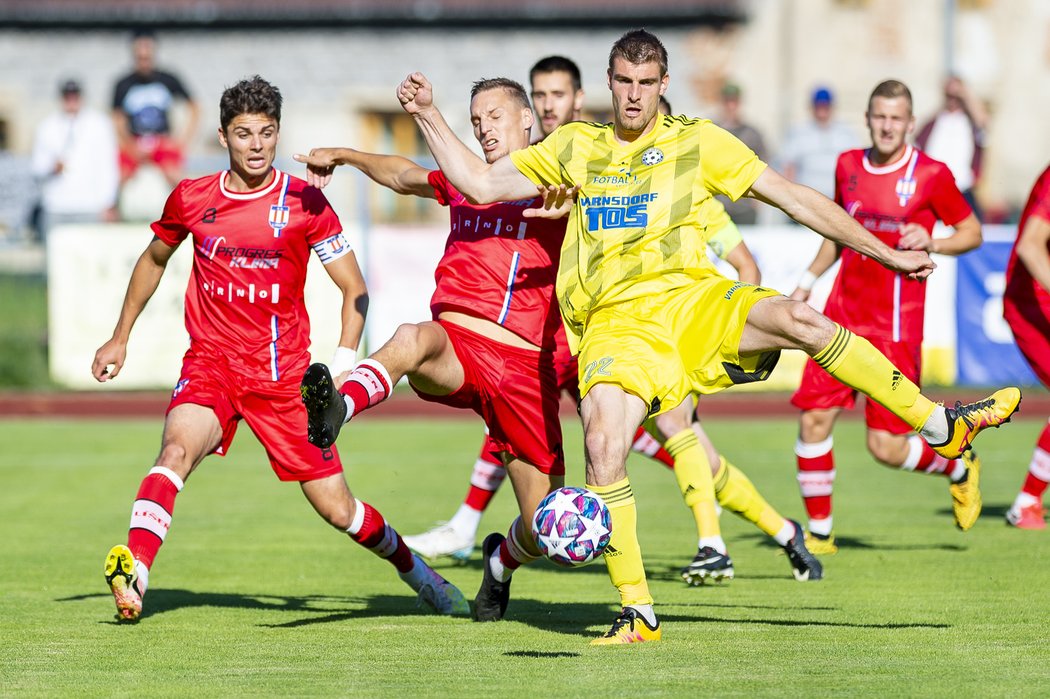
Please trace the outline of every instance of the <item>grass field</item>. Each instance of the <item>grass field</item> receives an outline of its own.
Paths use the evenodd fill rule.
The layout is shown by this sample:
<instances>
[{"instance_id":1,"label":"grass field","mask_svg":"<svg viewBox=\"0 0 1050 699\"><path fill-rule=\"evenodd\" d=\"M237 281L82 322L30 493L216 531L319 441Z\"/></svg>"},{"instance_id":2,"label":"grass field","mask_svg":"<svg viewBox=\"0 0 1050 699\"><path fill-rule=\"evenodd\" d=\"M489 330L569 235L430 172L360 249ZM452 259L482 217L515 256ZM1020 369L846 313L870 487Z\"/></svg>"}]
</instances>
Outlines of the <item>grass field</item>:
<instances>
[{"instance_id":1,"label":"grass field","mask_svg":"<svg viewBox=\"0 0 1050 699\"><path fill-rule=\"evenodd\" d=\"M966 535L954 530L945 480L882 469L865 454L860 423L842 423L837 431L836 531L843 550L826 560L826 581L797 584L776 549L746 523L724 514L723 525L738 578L719 587L687 588L676 572L696 551L692 523L668 471L632 456L631 468L649 577L664 627L664 642L631 647L593 648L586 643L613 621L616 597L601 563L567 572L544 562L517 573L507 621L485 625L424 614L390 567L322 523L294 486L276 482L255 439L243 428L229 457L207 459L178 499L172 531L152 571L145 618L137 626L118 626L100 568L107 549L125 538L131 500L158 448L160 422L97 420L84 421L0 420L0 511L2 515L0 582L0 695L101 696L435 696L468 697L582 696L1046 696L1050 663L1050 534L1009 530L1001 518L1023 477L1041 421L1023 421L983 436L985 515ZM375 504L402 533L414 533L455 511L482 433L474 420L359 420L345 432L340 441L355 494ZM794 479L794 423L788 420L711 421L707 424L714 439L784 514L797 517L803 512ZM471 599L481 578L478 553L468 565L440 568ZM483 522L483 531L506 528L515 505L509 492L502 492ZM579 429L566 425L571 484L582 482Z\"/></svg>"}]
</instances>

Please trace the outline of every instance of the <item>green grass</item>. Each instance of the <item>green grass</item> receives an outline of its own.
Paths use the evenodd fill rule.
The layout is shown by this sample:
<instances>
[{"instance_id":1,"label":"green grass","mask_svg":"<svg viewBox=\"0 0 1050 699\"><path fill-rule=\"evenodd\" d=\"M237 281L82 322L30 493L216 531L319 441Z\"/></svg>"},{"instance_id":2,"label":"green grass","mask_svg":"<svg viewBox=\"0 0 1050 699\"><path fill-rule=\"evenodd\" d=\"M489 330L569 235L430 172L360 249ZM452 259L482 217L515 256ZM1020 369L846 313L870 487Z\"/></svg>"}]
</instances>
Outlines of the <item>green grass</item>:
<instances>
[{"instance_id":1,"label":"green grass","mask_svg":"<svg viewBox=\"0 0 1050 699\"><path fill-rule=\"evenodd\" d=\"M639 504L639 526L651 585L664 626L665 641L633 647L591 648L586 642L609 626L617 600L601 563L570 572L539 564L516 574L507 622L484 624L423 614L388 565L321 523L293 485L276 482L256 441L243 428L229 457L207 459L178 499L172 531L154 567L145 616L137 626L117 626L101 570L104 553L125 537L131 500L159 445L160 421L70 421L0 420L0 620L0 695L127 696L439 696L472 697L565 696L1039 696L1047 691L1050 566L1050 535L1006 528L1001 517L1022 481L1041 422L1024 420L983 437L985 516L966 534L954 530L945 480L882 469L864 453L861 424L847 421L837 429L836 531L843 550L825 560L828 579L819 583L796 583L784 558L750 525L725 514L722 526L737 568L737 579L719 587L687 588L676 573L696 550L692 523L668 471L632 456L631 473ZM376 505L403 533L414 533L451 514L462 496L482 431L477 421L390 421L362 419L340 439L354 493ZM797 517L803 512L794 479L793 421L711 421L707 425L714 439L784 514ZM472 597L481 576L477 553L469 565L442 567L442 572ZM515 508L510 492L502 492L485 518L483 531L505 528ZM580 430L566 424L571 483L582 482Z\"/></svg>"}]
</instances>

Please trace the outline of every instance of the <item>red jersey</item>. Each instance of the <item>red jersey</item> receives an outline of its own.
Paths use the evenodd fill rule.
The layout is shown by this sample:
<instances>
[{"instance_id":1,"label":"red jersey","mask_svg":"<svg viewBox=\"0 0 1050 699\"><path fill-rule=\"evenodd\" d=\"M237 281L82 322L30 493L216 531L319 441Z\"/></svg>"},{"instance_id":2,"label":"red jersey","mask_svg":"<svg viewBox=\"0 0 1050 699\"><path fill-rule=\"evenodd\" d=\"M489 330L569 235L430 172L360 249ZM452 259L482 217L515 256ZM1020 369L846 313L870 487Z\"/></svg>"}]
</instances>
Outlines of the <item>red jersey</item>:
<instances>
[{"instance_id":1,"label":"red jersey","mask_svg":"<svg viewBox=\"0 0 1050 699\"><path fill-rule=\"evenodd\" d=\"M1006 285L1004 296L1013 304L1023 307L1037 306L1050 309L1050 294L1032 276L1025 265L1018 260L1015 241L1006 270ZM1018 225L1018 238L1031 215L1050 221L1050 166L1039 177L1031 192ZM1050 242L1046 253L1050 256Z\"/></svg>"},{"instance_id":2,"label":"red jersey","mask_svg":"<svg viewBox=\"0 0 1050 699\"><path fill-rule=\"evenodd\" d=\"M956 186L948 167L909 145L900 160L878 168L869 161L866 149L848 150L839 156L836 168L835 201L870 232L892 248L898 248L902 223L918 223L931 233L937 220L952 226L967 217L972 211ZM876 261L850 249L843 249L841 263L824 311L827 316L862 336L895 342L920 343L923 335L925 284L885 268Z\"/></svg>"},{"instance_id":3,"label":"red jersey","mask_svg":"<svg viewBox=\"0 0 1050 699\"><path fill-rule=\"evenodd\" d=\"M443 311L455 311L488 320L503 326L534 345L554 350L557 334L564 338L560 313L554 290L561 245L566 231L566 219L528 219L523 217L523 210L542 204L540 197L511 202L500 202L484 205L472 204L449 182L441 171L432 171L427 178L439 202L450 207L451 228L443 256L435 271L436 289L431 301L431 309L435 318Z\"/></svg>"},{"instance_id":4,"label":"red jersey","mask_svg":"<svg viewBox=\"0 0 1050 699\"><path fill-rule=\"evenodd\" d=\"M173 248L192 235L194 247L193 265L186 293L185 322L191 340L190 353L222 356L233 371L252 378L272 381L301 376L309 362L310 325L304 301L304 288L309 252L312 246L325 265L350 252L338 218L323 194L304 181L275 169L273 181L260 189L246 193L231 192L225 188L226 172L180 182L168 197L161 219L150 225L157 238Z\"/></svg>"}]
</instances>

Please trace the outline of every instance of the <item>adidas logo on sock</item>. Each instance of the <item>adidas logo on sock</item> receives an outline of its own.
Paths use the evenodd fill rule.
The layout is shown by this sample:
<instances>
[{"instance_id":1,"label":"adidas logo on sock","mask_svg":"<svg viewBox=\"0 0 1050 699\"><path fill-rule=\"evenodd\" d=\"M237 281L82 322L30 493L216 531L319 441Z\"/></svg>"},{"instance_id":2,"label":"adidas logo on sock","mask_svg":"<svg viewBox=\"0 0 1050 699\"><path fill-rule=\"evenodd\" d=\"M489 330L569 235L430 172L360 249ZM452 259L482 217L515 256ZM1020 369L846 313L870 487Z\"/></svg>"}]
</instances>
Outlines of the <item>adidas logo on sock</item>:
<instances>
[{"instance_id":1,"label":"adidas logo on sock","mask_svg":"<svg viewBox=\"0 0 1050 699\"><path fill-rule=\"evenodd\" d=\"M897 389L903 379L903 375L900 371L895 369L892 373L891 385L893 390Z\"/></svg>"}]
</instances>

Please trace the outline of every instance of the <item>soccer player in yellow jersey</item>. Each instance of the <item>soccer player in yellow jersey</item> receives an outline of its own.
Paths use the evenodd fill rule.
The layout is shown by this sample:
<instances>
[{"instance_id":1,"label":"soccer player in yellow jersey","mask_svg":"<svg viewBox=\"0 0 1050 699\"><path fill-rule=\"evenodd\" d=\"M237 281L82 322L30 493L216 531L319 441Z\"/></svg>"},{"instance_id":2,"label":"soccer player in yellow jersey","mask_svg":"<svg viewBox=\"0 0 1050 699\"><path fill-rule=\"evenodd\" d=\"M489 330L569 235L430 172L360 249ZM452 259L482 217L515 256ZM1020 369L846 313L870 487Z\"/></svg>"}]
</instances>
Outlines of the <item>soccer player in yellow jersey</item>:
<instances>
[{"instance_id":1,"label":"soccer player in yellow jersey","mask_svg":"<svg viewBox=\"0 0 1050 699\"><path fill-rule=\"evenodd\" d=\"M1004 423L1018 407L1021 391L1011 386L979 402L947 408L934 404L866 340L838 326L807 305L764 288L723 278L704 256L704 202L715 193L752 197L780 208L799 223L912 279L926 278L935 266L925 251L890 249L822 194L784 179L738 140L708 120L658 115L657 104L669 81L666 50L653 34L635 29L614 42L609 58L608 83L612 94L613 122L605 125L577 122L565 125L543 141L487 164L456 138L433 103L432 87L421 73L410 74L396 90L404 109L412 115L445 174L464 194L479 202L524 198L541 186L578 189L562 251L557 288L562 316L579 359L587 485L606 500L613 518L612 542L605 555L610 577L620 594L622 612L596 644L616 644L658 640L662 634L645 577L636 529L636 508L625 464L633 431L646 417L672 409L693 393L714 393L734 384L762 380L771 372L782 349L802 349L838 380L870 396L917 429L942 456L956 459L982 429ZM682 433L675 464L696 463L702 450L691 430ZM715 518L713 498L705 503Z\"/></svg>"}]
</instances>

